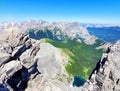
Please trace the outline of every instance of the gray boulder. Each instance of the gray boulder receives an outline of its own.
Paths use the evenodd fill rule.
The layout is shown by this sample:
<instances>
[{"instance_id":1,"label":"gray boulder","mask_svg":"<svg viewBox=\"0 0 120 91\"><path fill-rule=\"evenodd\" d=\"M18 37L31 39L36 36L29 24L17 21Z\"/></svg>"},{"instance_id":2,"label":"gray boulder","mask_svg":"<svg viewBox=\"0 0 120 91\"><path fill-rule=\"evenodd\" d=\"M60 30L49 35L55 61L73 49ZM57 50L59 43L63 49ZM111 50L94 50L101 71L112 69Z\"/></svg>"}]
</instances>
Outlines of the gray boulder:
<instances>
[{"instance_id":1,"label":"gray boulder","mask_svg":"<svg viewBox=\"0 0 120 91\"><path fill-rule=\"evenodd\" d=\"M5 53L0 53L0 66L6 63L10 60L11 56L9 54Z\"/></svg>"},{"instance_id":2,"label":"gray boulder","mask_svg":"<svg viewBox=\"0 0 120 91\"><path fill-rule=\"evenodd\" d=\"M21 65L20 61L14 60L15 61L11 61L5 64L0 70L0 81L3 81L8 79L12 76L14 76L12 75L18 71L18 70L22 69L22 65Z\"/></svg>"}]
</instances>

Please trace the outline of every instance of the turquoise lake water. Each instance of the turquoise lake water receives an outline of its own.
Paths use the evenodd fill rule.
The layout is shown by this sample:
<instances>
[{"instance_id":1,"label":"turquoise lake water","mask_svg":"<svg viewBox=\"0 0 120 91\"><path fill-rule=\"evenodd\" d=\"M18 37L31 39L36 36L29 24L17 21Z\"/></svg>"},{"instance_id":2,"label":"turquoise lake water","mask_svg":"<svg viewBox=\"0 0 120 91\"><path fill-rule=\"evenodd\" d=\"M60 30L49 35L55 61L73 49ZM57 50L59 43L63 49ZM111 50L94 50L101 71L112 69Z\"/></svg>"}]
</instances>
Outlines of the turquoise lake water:
<instances>
[{"instance_id":1,"label":"turquoise lake water","mask_svg":"<svg viewBox=\"0 0 120 91\"><path fill-rule=\"evenodd\" d=\"M74 86L78 87L83 86L86 81L86 80L79 76L74 76L73 86Z\"/></svg>"}]
</instances>

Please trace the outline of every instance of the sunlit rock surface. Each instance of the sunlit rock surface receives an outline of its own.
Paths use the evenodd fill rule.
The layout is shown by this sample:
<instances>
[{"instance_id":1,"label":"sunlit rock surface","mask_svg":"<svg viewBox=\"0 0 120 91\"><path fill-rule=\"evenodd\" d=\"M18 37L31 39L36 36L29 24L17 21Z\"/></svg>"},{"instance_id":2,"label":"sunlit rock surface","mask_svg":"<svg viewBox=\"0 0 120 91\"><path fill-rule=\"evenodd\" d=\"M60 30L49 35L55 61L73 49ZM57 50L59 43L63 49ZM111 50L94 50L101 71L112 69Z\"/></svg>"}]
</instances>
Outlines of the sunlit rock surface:
<instances>
[{"instance_id":1,"label":"sunlit rock surface","mask_svg":"<svg viewBox=\"0 0 120 91\"><path fill-rule=\"evenodd\" d=\"M69 77L69 76L65 68L65 66L68 62L68 58L61 50L56 48L50 44L49 43L45 43L45 40L38 40L30 39L29 36L20 32L18 36L18 33L14 33L14 31L10 34L5 32L2 32L8 37L2 37L1 39L0 50L0 91L24 91L22 90L29 91L39 91L37 90L44 91L51 91L49 90L56 91L67 91L70 84L70 81L68 81ZM15 45L13 44L14 42L15 44ZM7 42L6 40L7 38Z\"/></svg>"}]
</instances>

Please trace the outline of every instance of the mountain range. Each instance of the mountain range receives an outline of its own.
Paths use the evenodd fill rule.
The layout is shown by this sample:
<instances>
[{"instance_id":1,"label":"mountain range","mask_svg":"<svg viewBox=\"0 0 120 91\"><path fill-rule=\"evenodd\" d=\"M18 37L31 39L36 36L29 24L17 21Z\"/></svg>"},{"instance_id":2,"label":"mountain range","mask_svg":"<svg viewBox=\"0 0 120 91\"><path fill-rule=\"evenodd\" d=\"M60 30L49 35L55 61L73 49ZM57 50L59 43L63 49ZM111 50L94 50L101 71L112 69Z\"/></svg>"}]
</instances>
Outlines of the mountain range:
<instances>
[{"instance_id":1,"label":"mountain range","mask_svg":"<svg viewBox=\"0 0 120 91\"><path fill-rule=\"evenodd\" d=\"M84 40L85 42L89 44L93 44L95 42L96 38L95 36L89 34L89 33L86 28L82 27L83 26L79 24L81 23L75 22L71 23L67 22L49 22L41 20L36 21L34 20L28 20L30 21L26 21L19 23L12 21L14 22L2 22L0 25L0 30L10 30L8 29L12 30L16 29L22 31L24 34L27 30L32 29L37 29L35 30L41 29L45 29L46 27L50 30L51 29L52 31L55 27L56 28L60 29L61 32L70 37L73 38L77 37ZM57 33L59 34L59 30Z\"/></svg>"},{"instance_id":2,"label":"mountain range","mask_svg":"<svg viewBox=\"0 0 120 91\"><path fill-rule=\"evenodd\" d=\"M119 61L119 47L120 43L119 41L114 45L101 40L96 36L92 34L83 26L77 22L51 22L40 20L37 21L31 20L25 21L20 23L14 22L4 22L0 23L0 61L0 90L3 91L108 91L112 91L114 88L114 91L119 91L120 89L119 78L120 80L119 73L119 64L116 63Z\"/></svg>"}]
</instances>

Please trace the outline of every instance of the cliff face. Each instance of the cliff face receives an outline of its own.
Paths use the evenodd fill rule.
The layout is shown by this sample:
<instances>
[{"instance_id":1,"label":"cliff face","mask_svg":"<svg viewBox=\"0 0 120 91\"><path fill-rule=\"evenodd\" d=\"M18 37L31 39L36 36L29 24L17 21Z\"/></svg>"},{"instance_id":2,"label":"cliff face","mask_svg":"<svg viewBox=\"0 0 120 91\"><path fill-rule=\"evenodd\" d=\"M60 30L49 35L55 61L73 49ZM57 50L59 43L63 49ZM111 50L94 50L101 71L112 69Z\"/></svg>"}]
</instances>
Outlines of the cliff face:
<instances>
[{"instance_id":1,"label":"cliff face","mask_svg":"<svg viewBox=\"0 0 120 91\"><path fill-rule=\"evenodd\" d=\"M117 43L112 46L108 49L107 53L104 53L101 59L98 64L97 64L95 69L91 75L90 80L87 82L86 83L83 87L82 90L89 91L120 91L120 41L117 42Z\"/></svg>"}]
</instances>

